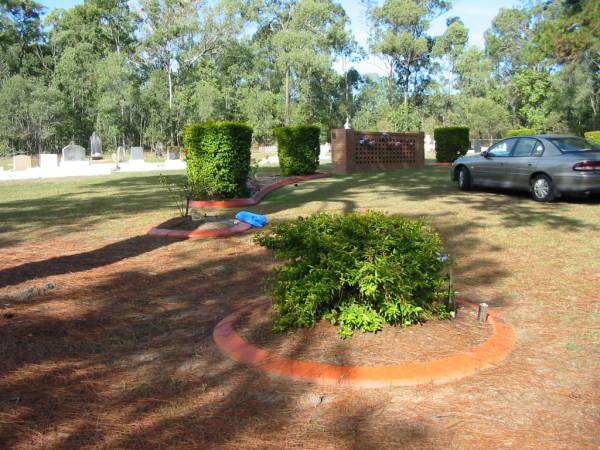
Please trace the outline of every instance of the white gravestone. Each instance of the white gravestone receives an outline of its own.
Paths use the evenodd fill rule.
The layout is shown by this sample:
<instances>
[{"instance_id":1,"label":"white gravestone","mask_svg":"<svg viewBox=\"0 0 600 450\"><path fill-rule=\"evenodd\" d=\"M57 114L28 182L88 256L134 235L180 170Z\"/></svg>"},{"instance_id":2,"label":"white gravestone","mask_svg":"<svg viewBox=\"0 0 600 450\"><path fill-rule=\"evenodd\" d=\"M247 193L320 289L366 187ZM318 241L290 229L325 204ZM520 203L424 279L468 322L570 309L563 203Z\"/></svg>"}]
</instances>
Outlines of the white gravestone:
<instances>
[{"instance_id":1,"label":"white gravestone","mask_svg":"<svg viewBox=\"0 0 600 450\"><path fill-rule=\"evenodd\" d=\"M103 155L102 154L102 144L101 140L94 131L92 135L90 138L90 146L91 158L94 159L102 159Z\"/></svg>"}]
</instances>

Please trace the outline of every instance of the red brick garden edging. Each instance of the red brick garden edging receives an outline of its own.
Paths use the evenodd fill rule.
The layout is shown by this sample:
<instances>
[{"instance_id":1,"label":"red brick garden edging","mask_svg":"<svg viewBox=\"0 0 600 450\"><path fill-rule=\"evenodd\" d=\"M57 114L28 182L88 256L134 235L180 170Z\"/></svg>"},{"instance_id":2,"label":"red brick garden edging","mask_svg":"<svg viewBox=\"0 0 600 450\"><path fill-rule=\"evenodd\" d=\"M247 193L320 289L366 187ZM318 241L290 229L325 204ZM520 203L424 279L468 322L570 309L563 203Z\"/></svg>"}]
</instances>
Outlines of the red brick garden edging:
<instances>
[{"instance_id":1,"label":"red brick garden edging","mask_svg":"<svg viewBox=\"0 0 600 450\"><path fill-rule=\"evenodd\" d=\"M148 227L144 230L146 234L156 236L184 239L205 238L214 238L227 237L245 232L252 228L252 226L244 222L240 222L231 227L225 227L208 230L177 230L154 227L152 226Z\"/></svg>"},{"instance_id":2,"label":"red brick garden edging","mask_svg":"<svg viewBox=\"0 0 600 450\"><path fill-rule=\"evenodd\" d=\"M258 204L266 195L275 190L288 185L304 181L322 178L329 175L326 173L318 173L310 175L299 176L279 181L264 188L255 193L253 197L227 200L203 201L205 200L190 200L188 205L192 208L229 208L241 206L250 206Z\"/></svg>"},{"instance_id":3,"label":"red brick garden edging","mask_svg":"<svg viewBox=\"0 0 600 450\"><path fill-rule=\"evenodd\" d=\"M327 177L328 173L318 173L313 175L299 176L279 181L268 186L262 189L249 198L236 199L216 201L190 201L188 205L192 208L229 208L241 206L251 206L258 203L269 193L279 188L302 181L317 179ZM227 237L245 232L252 228L249 224L240 222L231 227L225 227L208 230L178 230L162 228L151 226L144 229L144 233L155 236L184 239L203 238L214 238Z\"/></svg>"},{"instance_id":4,"label":"red brick garden edging","mask_svg":"<svg viewBox=\"0 0 600 450\"><path fill-rule=\"evenodd\" d=\"M219 322L213 330L213 338L216 344L223 352L236 361L248 364L272 375L284 376L326 385L345 385L366 387L410 386L422 384L439 384L457 380L487 368L505 359L514 347L516 339L513 327L491 311L487 317L493 328L493 335L478 347L444 358L423 362L415 362L384 366L344 366L296 360L277 355L248 343L234 330L234 326L241 316L262 304L248 306L232 313ZM460 298L459 303L475 308L479 305Z\"/></svg>"},{"instance_id":5,"label":"red brick garden edging","mask_svg":"<svg viewBox=\"0 0 600 450\"><path fill-rule=\"evenodd\" d=\"M431 162L430 165L435 166L452 166L452 163L450 162Z\"/></svg>"}]
</instances>

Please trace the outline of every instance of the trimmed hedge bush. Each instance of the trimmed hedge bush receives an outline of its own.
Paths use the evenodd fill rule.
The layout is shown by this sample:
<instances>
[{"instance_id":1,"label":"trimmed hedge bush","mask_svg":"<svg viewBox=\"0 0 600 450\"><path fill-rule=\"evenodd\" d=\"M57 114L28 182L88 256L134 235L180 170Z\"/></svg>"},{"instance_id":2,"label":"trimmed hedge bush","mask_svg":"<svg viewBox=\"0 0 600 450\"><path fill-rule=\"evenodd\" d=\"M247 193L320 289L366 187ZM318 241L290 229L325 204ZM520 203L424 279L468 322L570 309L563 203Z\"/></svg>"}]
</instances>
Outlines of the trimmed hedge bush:
<instances>
[{"instance_id":1,"label":"trimmed hedge bush","mask_svg":"<svg viewBox=\"0 0 600 450\"><path fill-rule=\"evenodd\" d=\"M275 314L275 330L282 331L297 327L311 327L318 319L325 319L340 326L339 331L342 338L351 337L354 330L374 332L381 330L385 323L407 326L428 318L446 318L450 316L447 305L449 293L443 269L446 262L440 255L443 249L440 237L420 220L414 220L393 215L387 216L380 212L370 211L345 215L322 213L274 225L269 233L260 233L254 238L257 243L276 252L277 256L286 260L286 264L275 269L273 292Z\"/></svg>"},{"instance_id":2,"label":"trimmed hedge bush","mask_svg":"<svg viewBox=\"0 0 600 450\"><path fill-rule=\"evenodd\" d=\"M194 192L194 198L220 198L225 199L247 196L247 189L246 185L250 168L250 151L252 135L252 128L246 124L235 122L206 122L204 123L188 125L184 131L184 143L186 151L188 181Z\"/></svg>"},{"instance_id":3,"label":"trimmed hedge bush","mask_svg":"<svg viewBox=\"0 0 600 450\"><path fill-rule=\"evenodd\" d=\"M590 131L584 133L584 137L589 141L595 144L600 145L600 131Z\"/></svg>"},{"instance_id":4,"label":"trimmed hedge bush","mask_svg":"<svg viewBox=\"0 0 600 450\"><path fill-rule=\"evenodd\" d=\"M466 154L469 148L470 143L469 138L469 127L444 127L442 128L435 128L434 133L436 160L439 162L451 162Z\"/></svg>"},{"instance_id":5,"label":"trimmed hedge bush","mask_svg":"<svg viewBox=\"0 0 600 450\"><path fill-rule=\"evenodd\" d=\"M283 176L296 175L306 175L315 173L319 165L320 144L319 143L320 130L319 126L305 125L281 127L275 129L275 136L277 141L279 164Z\"/></svg>"},{"instance_id":6,"label":"trimmed hedge bush","mask_svg":"<svg viewBox=\"0 0 600 450\"><path fill-rule=\"evenodd\" d=\"M537 131L533 129L523 128L524 129L519 129L507 130L505 134L505 137L510 137L528 135L537 134Z\"/></svg>"}]
</instances>

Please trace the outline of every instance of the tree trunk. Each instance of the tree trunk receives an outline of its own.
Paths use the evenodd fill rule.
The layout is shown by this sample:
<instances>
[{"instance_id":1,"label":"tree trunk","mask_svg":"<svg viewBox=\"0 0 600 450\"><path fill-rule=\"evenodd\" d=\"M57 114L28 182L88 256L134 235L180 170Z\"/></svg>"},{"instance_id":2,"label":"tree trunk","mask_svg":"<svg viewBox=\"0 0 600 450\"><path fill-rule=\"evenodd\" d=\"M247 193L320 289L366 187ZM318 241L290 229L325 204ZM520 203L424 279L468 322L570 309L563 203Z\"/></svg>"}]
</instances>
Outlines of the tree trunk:
<instances>
[{"instance_id":1,"label":"tree trunk","mask_svg":"<svg viewBox=\"0 0 600 450\"><path fill-rule=\"evenodd\" d=\"M290 70L289 66L286 66L285 79L285 113L284 122L286 126L290 126L290 114L289 110L290 102Z\"/></svg>"}]
</instances>

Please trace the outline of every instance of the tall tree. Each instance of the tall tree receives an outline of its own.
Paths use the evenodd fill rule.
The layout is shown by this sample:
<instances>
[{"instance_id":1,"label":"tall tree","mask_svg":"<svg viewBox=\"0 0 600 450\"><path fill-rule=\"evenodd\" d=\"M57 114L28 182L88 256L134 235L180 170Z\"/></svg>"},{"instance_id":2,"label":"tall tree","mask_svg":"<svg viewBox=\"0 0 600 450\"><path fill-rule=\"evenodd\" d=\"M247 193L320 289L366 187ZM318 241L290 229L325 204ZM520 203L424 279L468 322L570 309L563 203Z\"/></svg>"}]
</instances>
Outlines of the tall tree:
<instances>
[{"instance_id":1,"label":"tall tree","mask_svg":"<svg viewBox=\"0 0 600 450\"><path fill-rule=\"evenodd\" d=\"M347 17L343 8L338 4L330 0L267 0L256 3L254 13L259 26L257 34L271 42L275 55L277 65L283 74L284 80L284 123L289 125L291 118L290 104L291 106L292 78L307 80L317 73L323 73L331 67L333 57L345 50L352 41L346 30Z\"/></svg>"},{"instance_id":2,"label":"tall tree","mask_svg":"<svg viewBox=\"0 0 600 450\"><path fill-rule=\"evenodd\" d=\"M448 92L452 94L454 85L454 77L456 69L456 65L460 57L465 50L468 39L468 30L462 21L459 17L453 17L446 20L447 28L443 34L436 40L432 52L434 56L445 57L447 68Z\"/></svg>"},{"instance_id":3,"label":"tall tree","mask_svg":"<svg viewBox=\"0 0 600 450\"><path fill-rule=\"evenodd\" d=\"M428 57L434 41L426 34L431 20L450 8L450 2L443 0L385 0L382 6L370 7L369 15L374 29L371 38L371 50L387 59L389 65L388 80L388 102L391 107L394 103L394 93L392 87L395 72L399 74L398 82L402 89L404 106L407 106L410 95L415 93L419 87L419 71L427 67Z\"/></svg>"}]
</instances>

